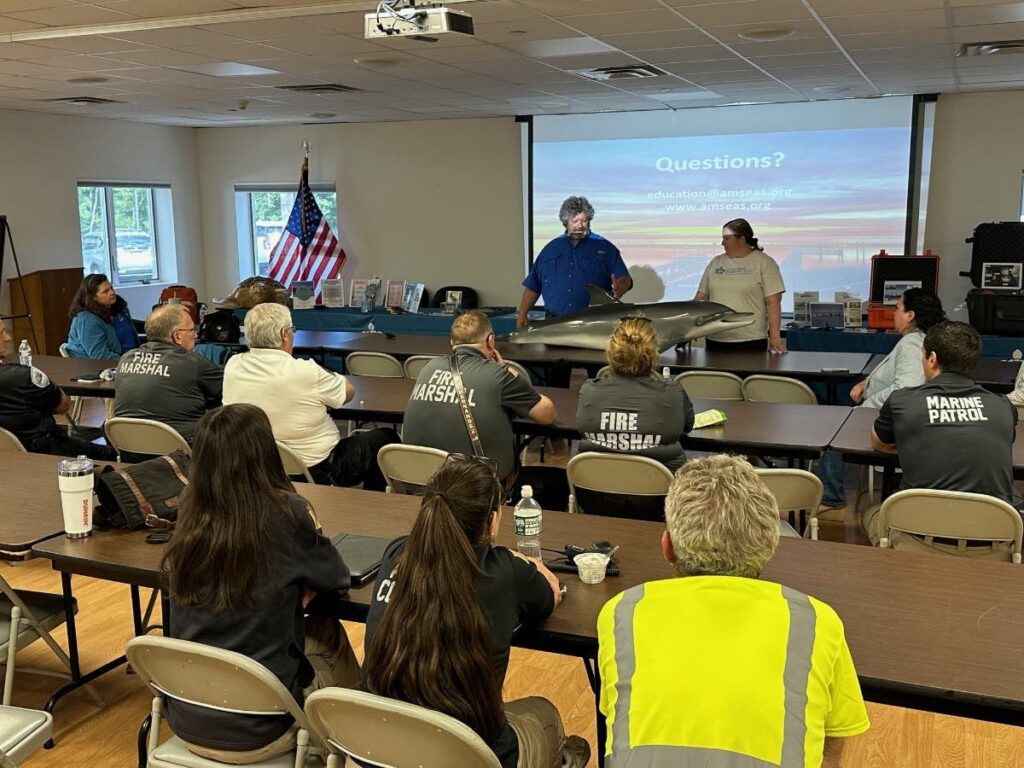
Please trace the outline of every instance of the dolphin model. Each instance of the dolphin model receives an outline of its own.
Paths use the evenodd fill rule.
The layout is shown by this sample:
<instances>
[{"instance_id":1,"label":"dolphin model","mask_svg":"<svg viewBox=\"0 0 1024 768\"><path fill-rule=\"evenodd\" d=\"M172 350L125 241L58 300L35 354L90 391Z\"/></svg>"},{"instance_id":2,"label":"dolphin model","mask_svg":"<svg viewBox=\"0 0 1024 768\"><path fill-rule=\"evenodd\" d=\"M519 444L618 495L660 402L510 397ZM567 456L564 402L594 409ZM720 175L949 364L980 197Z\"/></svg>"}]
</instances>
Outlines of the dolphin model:
<instances>
[{"instance_id":1,"label":"dolphin model","mask_svg":"<svg viewBox=\"0 0 1024 768\"><path fill-rule=\"evenodd\" d=\"M536 343L599 350L605 350L610 336L616 324L624 318L637 316L651 319L659 341L659 353L684 342L752 324L755 320L753 313L734 311L725 305L706 301L667 302L640 304L624 303L594 285L588 285L591 301L590 306L572 315L534 322L503 337L502 341L512 344Z\"/></svg>"}]
</instances>

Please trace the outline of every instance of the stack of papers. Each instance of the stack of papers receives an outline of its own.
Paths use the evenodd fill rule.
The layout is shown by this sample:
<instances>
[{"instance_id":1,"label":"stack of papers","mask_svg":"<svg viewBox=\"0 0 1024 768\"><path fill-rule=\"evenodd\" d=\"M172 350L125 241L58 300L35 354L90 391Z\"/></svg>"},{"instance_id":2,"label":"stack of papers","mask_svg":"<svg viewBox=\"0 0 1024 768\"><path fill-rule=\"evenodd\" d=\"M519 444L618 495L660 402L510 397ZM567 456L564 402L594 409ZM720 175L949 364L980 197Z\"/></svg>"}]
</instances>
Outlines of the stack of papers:
<instances>
[{"instance_id":1,"label":"stack of papers","mask_svg":"<svg viewBox=\"0 0 1024 768\"><path fill-rule=\"evenodd\" d=\"M694 429L700 429L725 423L727 419L726 413L719 409L709 409L695 415L694 425Z\"/></svg>"}]
</instances>

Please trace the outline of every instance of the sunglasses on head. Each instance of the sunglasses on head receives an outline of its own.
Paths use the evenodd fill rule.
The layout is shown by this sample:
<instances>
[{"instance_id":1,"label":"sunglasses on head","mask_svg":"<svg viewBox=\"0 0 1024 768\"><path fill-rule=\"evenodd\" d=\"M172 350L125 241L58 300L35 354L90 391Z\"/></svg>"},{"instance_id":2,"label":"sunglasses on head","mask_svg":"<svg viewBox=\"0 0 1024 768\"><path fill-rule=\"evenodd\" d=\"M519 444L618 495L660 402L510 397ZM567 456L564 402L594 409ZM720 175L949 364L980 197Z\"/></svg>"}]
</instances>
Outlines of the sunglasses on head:
<instances>
[{"instance_id":1,"label":"sunglasses on head","mask_svg":"<svg viewBox=\"0 0 1024 768\"><path fill-rule=\"evenodd\" d=\"M498 462L490 457L482 456L476 456L459 453L450 453L445 460L442 465L443 466L450 463L463 462L473 463L487 468L494 482L495 488L490 501L490 510L498 509L503 499L502 486L498 474Z\"/></svg>"}]
</instances>

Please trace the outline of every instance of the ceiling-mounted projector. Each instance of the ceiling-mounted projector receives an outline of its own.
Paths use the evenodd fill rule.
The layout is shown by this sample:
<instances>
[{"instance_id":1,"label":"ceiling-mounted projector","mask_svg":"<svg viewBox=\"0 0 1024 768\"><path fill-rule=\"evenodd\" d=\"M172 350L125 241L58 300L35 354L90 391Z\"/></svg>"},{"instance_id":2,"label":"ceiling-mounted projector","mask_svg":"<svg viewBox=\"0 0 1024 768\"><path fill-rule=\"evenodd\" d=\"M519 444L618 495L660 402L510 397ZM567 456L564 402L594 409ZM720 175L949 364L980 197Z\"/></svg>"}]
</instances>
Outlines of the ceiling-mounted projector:
<instances>
[{"instance_id":1,"label":"ceiling-mounted projector","mask_svg":"<svg viewBox=\"0 0 1024 768\"><path fill-rule=\"evenodd\" d=\"M404 36L436 43L436 35L451 33L474 35L473 19L470 14L437 5L416 5L414 0L382 0L376 12L367 13L364 18L364 37L368 39Z\"/></svg>"}]
</instances>

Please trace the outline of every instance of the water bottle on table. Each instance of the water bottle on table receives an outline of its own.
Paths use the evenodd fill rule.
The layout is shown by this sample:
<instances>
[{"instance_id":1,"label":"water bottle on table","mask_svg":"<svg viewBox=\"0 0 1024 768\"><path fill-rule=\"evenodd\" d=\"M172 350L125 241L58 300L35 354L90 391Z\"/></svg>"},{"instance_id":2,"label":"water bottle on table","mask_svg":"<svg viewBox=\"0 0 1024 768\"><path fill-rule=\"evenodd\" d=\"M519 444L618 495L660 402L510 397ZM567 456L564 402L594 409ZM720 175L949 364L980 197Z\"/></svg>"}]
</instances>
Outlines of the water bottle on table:
<instances>
[{"instance_id":1,"label":"water bottle on table","mask_svg":"<svg viewBox=\"0 0 1024 768\"><path fill-rule=\"evenodd\" d=\"M92 534L94 505L93 495L94 477L94 462L83 455L73 459L66 459L58 462L58 484L61 498L65 533L68 538L81 538Z\"/></svg>"},{"instance_id":2,"label":"water bottle on table","mask_svg":"<svg viewBox=\"0 0 1024 768\"><path fill-rule=\"evenodd\" d=\"M515 507L513 515L517 550L528 557L541 558L542 508L533 497L533 488L529 485L523 485L521 491L522 497Z\"/></svg>"},{"instance_id":3,"label":"water bottle on table","mask_svg":"<svg viewBox=\"0 0 1024 768\"><path fill-rule=\"evenodd\" d=\"M27 340L22 340L18 348L19 358L19 364L30 367L32 364L32 350Z\"/></svg>"}]
</instances>

